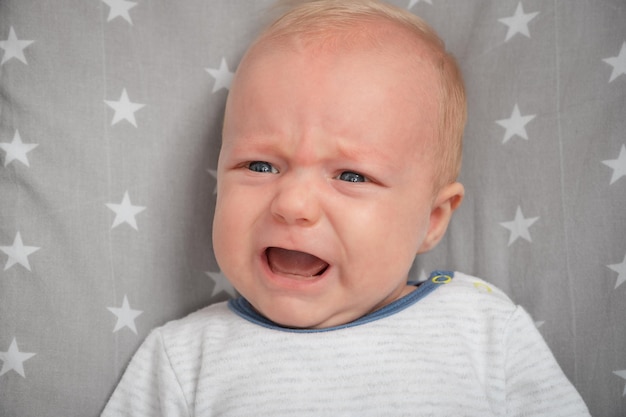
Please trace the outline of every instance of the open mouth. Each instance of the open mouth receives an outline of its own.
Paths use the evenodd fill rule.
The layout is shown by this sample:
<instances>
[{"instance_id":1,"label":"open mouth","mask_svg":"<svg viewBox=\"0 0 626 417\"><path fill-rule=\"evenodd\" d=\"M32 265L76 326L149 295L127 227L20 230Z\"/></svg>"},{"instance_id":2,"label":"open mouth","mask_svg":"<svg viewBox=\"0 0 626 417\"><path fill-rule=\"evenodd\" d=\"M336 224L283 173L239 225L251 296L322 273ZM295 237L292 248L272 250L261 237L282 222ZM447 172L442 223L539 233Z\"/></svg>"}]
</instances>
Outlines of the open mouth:
<instances>
[{"instance_id":1,"label":"open mouth","mask_svg":"<svg viewBox=\"0 0 626 417\"><path fill-rule=\"evenodd\" d=\"M273 273L283 275L287 275L306 278L316 277L322 275L328 269L329 264L323 260L313 255L303 252L274 247L269 247L265 252L268 264Z\"/></svg>"}]
</instances>

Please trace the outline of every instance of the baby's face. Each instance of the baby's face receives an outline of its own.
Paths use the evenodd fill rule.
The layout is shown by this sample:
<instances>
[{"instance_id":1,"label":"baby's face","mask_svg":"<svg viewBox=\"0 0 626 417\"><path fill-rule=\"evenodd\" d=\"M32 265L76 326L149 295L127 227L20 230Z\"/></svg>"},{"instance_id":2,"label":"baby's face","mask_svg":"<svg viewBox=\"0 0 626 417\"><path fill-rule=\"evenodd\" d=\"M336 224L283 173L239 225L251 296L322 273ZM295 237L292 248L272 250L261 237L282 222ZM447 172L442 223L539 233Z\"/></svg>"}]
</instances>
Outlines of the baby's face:
<instances>
[{"instance_id":1,"label":"baby's face","mask_svg":"<svg viewBox=\"0 0 626 417\"><path fill-rule=\"evenodd\" d=\"M347 323L395 300L412 289L406 285L407 275L417 252L426 248L431 226L431 215L437 196L432 187L434 166L432 147L438 119L437 84L434 70L425 66L407 72L407 59L365 50L338 53L316 49L270 47L255 53L243 62L231 91L226 112L223 141L218 167L218 194L214 225L214 249L220 267L236 288L258 311L275 322L290 327L323 328Z\"/></svg>"}]
</instances>

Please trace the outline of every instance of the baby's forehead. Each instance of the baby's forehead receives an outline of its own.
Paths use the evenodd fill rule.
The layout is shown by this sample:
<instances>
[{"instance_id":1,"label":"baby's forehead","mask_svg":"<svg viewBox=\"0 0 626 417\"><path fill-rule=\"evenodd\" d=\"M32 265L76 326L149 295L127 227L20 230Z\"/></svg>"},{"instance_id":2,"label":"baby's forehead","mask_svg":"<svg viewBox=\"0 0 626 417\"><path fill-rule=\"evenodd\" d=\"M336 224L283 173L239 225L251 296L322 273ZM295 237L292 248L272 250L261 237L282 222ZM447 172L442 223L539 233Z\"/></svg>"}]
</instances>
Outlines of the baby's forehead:
<instances>
[{"instance_id":1,"label":"baby's forehead","mask_svg":"<svg viewBox=\"0 0 626 417\"><path fill-rule=\"evenodd\" d=\"M387 39L378 38L374 41L364 37L346 39L342 37L321 39L298 36L264 39L254 46L246 55L239 66L232 90L239 91L238 85L242 84L249 87L255 83L268 83L273 84L282 80L276 78L276 73L293 71L297 67L312 78L329 77L340 78L342 73L347 82L351 82L350 74L356 71L370 73L370 83L383 82L390 77L404 83L400 95L412 103L424 96L435 98L439 96L440 79L435 60L429 50L421 45L408 45L402 40L391 36ZM366 84L362 88L371 89Z\"/></svg>"},{"instance_id":2,"label":"baby's forehead","mask_svg":"<svg viewBox=\"0 0 626 417\"><path fill-rule=\"evenodd\" d=\"M314 71L314 76L360 70L371 71L372 81L381 77L390 77L405 82L401 95L412 103L426 96L438 100L440 83L435 54L429 44L404 26L386 19L376 18L342 24L325 25L321 23L312 23L304 27L270 30L262 34L247 52L239 66L231 91L231 96L240 94L249 95L251 85L254 91L259 84L280 82L275 73L268 75L268 71L281 72L286 71L300 63L305 62L305 71ZM248 87L243 91L239 85Z\"/></svg>"},{"instance_id":3,"label":"baby's forehead","mask_svg":"<svg viewBox=\"0 0 626 417\"><path fill-rule=\"evenodd\" d=\"M246 72L255 71L265 65L271 65L271 60L278 57L282 60L288 57L305 56L315 61L317 57L334 56L347 59L358 59L358 57L369 56L369 61L364 63L374 69L378 66L394 67L407 82L406 87L414 93L423 93L424 84L439 84L437 51L427 42L407 29L392 22L365 21L345 27L314 27L304 30L263 34L249 49L241 63L238 72Z\"/></svg>"}]
</instances>

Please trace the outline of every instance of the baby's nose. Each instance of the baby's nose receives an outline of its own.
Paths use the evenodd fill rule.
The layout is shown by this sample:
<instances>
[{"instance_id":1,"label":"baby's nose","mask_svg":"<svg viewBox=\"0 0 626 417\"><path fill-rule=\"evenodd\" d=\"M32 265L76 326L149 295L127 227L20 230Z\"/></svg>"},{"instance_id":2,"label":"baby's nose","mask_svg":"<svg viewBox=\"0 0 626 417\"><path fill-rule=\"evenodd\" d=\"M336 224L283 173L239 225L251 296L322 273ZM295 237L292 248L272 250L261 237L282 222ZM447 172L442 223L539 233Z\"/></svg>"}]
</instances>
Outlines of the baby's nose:
<instances>
[{"instance_id":1,"label":"baby's nose","mask_svg":"<svg viewBox=\"0 0 626 417\"><path fill-rule=\"evenodd\" d=\"M271 211L273 216L282 223L294 225L307 226L315 224L319 219L321 210L319 203L318 186L310 174L300 173L295 173L285 174L280 180L271 205Z\"/></svg>"}]
</instances>

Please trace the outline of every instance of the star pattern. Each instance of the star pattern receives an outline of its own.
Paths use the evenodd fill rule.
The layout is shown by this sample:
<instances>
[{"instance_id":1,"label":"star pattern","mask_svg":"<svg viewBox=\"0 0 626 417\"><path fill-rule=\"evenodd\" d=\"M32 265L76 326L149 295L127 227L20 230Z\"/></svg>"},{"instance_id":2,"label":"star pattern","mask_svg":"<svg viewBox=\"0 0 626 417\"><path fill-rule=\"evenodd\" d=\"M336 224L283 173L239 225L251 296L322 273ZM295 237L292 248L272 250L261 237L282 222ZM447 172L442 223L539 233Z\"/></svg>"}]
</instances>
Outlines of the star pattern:
<instances>
[{"instance_id":1,"label":"star pattern","mask_svg":"<svg viewBox=\"0 0 626 417\"><path fill-rule=\"evenodd\" d=\"M209 169L206 171L214 178L215 182L215 186L213 192L214 195L218 194L217 193L217 170L213 170Z\"/></svg>"},{"instance_id":2,"label":"star pattern","mask_svg":"<svg viewBox=\"0 0 626 417\"><path fill-rule=\"evenodd\" d=\"M0 143L0 148L5 152L5 156L4 165L5 167L12 162L16 160L29 167L29 162L27 157L27 153L31 151L39 145L37 144L27 144L23 143L19 133L16 129L12 142L8 143Z\"/></svg>"},{"instance_id":3,"label":"star pattern","mask_svg":"<svg viewBox=\"0 0 626 417\"><path fill-rule=\"evenodd\" d=\"M124 295L122 306L118 308L116 307L107 307L107 309L117 317L117 320L113 332L114 333L125 327L129 328L133 333L137 334L137 331L135 321L136 318L144 312L140 310L136 310L131 308L128 300L127 295Z\"/></svg>"},{"instance_id":4,"label":"star pattern","mask_svg":"<svg viewBox=\"0 0 626 417\"><path fill-rule=\"evenodd\" d=\"M109 13L107 21L109 22L114 19L118 17L122 18L132 25L132 22L129 11L138 4L135 2L124 0L101 0L110 8Z\"/></svg>"},{"instance_id":5,"label":"star pattern","mask_svg":"<svg viewBox=\"0 0 626 417\"><path fill-rule=\"evenodd\" d=\"M209 276L215 284L215 285L212 291L211 297L215 296L221 292L225 292L232 298L236 298L236 291L228 279L224 276L222 272L214 272L208 271L204 273Z\"/></svg>"},{"instance_id":6,"label":"star pattern","mask_svg":"<svg viewBox=\"0 0 626 417\"><path fill-rule=\"evenodd\" d=\"M428 276L425 271L426 270L422 269L421 270L418 276L417 281L421 283L421 282L425 282L428 278Z\"/></svg>"},{"instance_id":7,"label":"star pattern","mask_svg":"<svg viewBox=\"0 0 626 417\"><path fill-rule=\"evenodd\" d=\"M621 378L626 380L626 370L620 370L618 371L614 371L614 374L620 377ZM624 390L622 396L626 396L626 386L625 384Z\"/></svg>"},{"instance_id":8,"label":"star pattern","mask_svg":"<svg viewBox=\"0 0 626 417\"><path fill-rule=\"evenodd\" d=\"M225 58L222 58L219 69L207 68L205 69L215 80L212 91L214 93L222 89L229 90L231 84L234 77L234 72L230 71L226 62Z\"/></svg>"},{"instance_id":9,"label":"star pattern","mask_svg":"<svg viewBox=\"0 0 626 417\"><path fill-rule=\"evenodd\" d=\"M530 38L530 34L528 26L529 22L537 16L540 12L525 13L521 2L519 2L517 6L516 10L513 16L497 19L502 23L509 27L506 35L505 42L510 40L514 36L517 34L521 34L529 38Z\"/></svg>"},{"instance_id":10,"label":"star pattern","mask_svg":"<svg viewBox=\"0 0 626 417\"><path fill-rule=\"evenodd\" d=\"M522 116L519 109L518 104L516 103L512 112L510 118L496 121L497 124L505 128L505 132L502 144L508 142L512 137L517 136L521 137L523 139L528 140L528 136L526 131L525 126L537 116L535 115L530 115Z\"/></svg>"},{"instance_id":11,"label":"star pattern","mask_svg":"<svg viewBox=\"0 0 626 417\"><path fill-rule=\"evenodd\" d=\"M15 337L14 337L7 351L4 352L0 351L0 358L3 362L3 366L0 370L0 376L1 376L12 370L19 374L21 377L26 378L23 364L27 360L36 355L36 353L26 352L22 352L20 351Z\"/></svg>"},{"instance_id":12,"label":"star pattern","mask_svg":"<svg viewBox=\"0 0 626 417\"><path fill-rule=\"evenodd\" d=\"M24 245L20 232L17 232L12 246L0 246L0 250L9 256L4 268L5 271L17 264L21 265L29 271L31 271L31 269L28 257L40 249L39 247L29 246Z\"/></svg>"},{"instance_id":13,"label":"star pattern","mask_svg":"<svg viewBox=\"0 0 626 417\"><path fill-rule=\"evenodd\" d=\"M124 88L118 101L113 101L105 100L105 102L108 106L114 110L114 116L111 125L114 125L123 120L125 120L132 124L135 127L137 127L135 116L135 112L143 108L145 104L131 102L127 93L126 89Z\"/></svg>"},{"instance_id":14,"label":"star pattern","mask_svg":"<svg viewBox=\"0 0 626 417\"><path fill-rule=\"evenodd\" d=\"M138 230L138 228L135 216L144 211L147 207L133 205L131 202L128 191L125 191L123 198L120 204L109 203L105 205L115 213L115 218L111 227L111 230L123 223L126 223L136 230Z\"/></svg>"},{"instance_id":15,"label":"star pattern","mask_svg":"<svg viewBox=\"0 0 626 417\"><path fill-rule=\"evenodd\" d=\"M608 160L602 161L603 164L613 169L613 173L610 181L610 185L614 183L622 177L626 175L626 145L622 145L620 151L618 158L613 160Z\"/></svg>"},{"instance_id":16,"label":"star pattern","mask_svg":"<svg viewBox=\"0 0 626 417\"><path fill-rule=\"evenodd\" d=\"M521 237L529 242L532 242L531 235L530 237L529 227L533 225L540 217L525 218L522 212L521 207L518 206L516 212L515 217L512 221L504 222L499 224L504 227L510 231L510 236L508 246L510 246Z\"/></svg>"},{"instance_id":17,"label":"star pattern","mask_svg":"<svg viewBox=\"0 0 626 417\"><path fill-rule=\"evenodd\" d=\"M408 8L409 9L410 9L416 5L416 4L420 3L420 0L414 0L410 0L410 2ZM425 3L432 5L432 0L421 0L422 1Z\"/></svg>"},{"instance_id":18,"label":"star pattern","mask_svg":"<svg viewBox=\"0 0 626 417\"><path fill-rule=\"evenodd\" d=\"M154 312L161 309L163 299L154 298L132 308L126 294L135 291L136 280L147 279L134 273L149 256L136 256L126 251L158 239L160 247L172 249L181 240L163 231L171 230L173 224L186 229L200 210L180 210L180 207L197 197L192 195L197 188L178 175L192 164L207 160L194 154L198 150L193 140L185 141L194 135L210 144L201 148L202 151L217 152L217 141L203 135L216 130L205 125L196 126L197 113L222 111L224 93L230 91L235 70L228 67L227 56L238 56L250 27L234 36L221 36L219 42L206 43L206 29L193 28L182 18L190 14L185 2L152 2L127 0L97 0L82 10L62 1L56 5L54 19L27 20L33 13L20 11L28 2L15 1L9 13L0 13L0 89L6 105L0 105L0 384L20 380L19 375L27 381L9 393L27 407L30 388L40 386L45 379L37 379L54 372L50 370L70 368L78 355L86 355L75 362L86 368L81 373L101 369L100 354L113 346L116 361L110 365L120 372L131 357L133 348L116 343L120 335L136 336L144 320L154 323L164 318ZM481 236L495 236L495 240L483 244L498 255L508 234L508 248L520 239L535 244L535 249L546 247L547 237L563 224L572 224L572 213L580 214L583 233L572 232L571 246L589 259L582 259L595 272L590 276L607 280L589 291L596 291L589 301L607 303L602 309L585 309L585 314L610 313L610 317L622 317L626 283L626 243L619 234L624 230L621 213L626 174L626 145L622 144L626 130L618 116L608 125L594 114L585 114L590 96L578 96L578 85L594 91L591 98L596 109L620 111L626 84L626 41L622 31L615 27L600 27L602 30L589 30L584 38L554 37L555 21L563 24L562 29L571 26L573 17L584 18L575 7L565 13L552 6L544 11L540 1L516 0L507 6L502 1L481 2L480 7L465 6L454 9L472 12L468 15L472 20L463 22L464 13L458 13L458 30L453 30L449 46L453 52L460 47L462 65L472 66L468 79L476 106L471 118L472 138L487 130L486 139L492 133L495 153L481 156L502 158L497 163L520 171L520 176L504 179L520 182L495 191L499 199L492 212L499 213L502 207L511 207L511 211L489 217L469 226L460 223L456 232L481 228ZM103 286L79 294L82 284L63 294L58 291L82 278L79 274L91 274L89 282L95 282L102 272L94 265L76 269L102 253L120 274L129 277L128 281L118 280L119 294L110 304L99 301L94 315L112 315L103 332L110 342L98 347L88 343L99 338L86 339L84 352L65 355L49 355L44 348L59 346L58 339L75 340L85 328L74 324L94 318L66 314L61 318L71 322L56 335L46 331L40 335L39 314L34 319L29 314L45 311L34 311L28 305L40 305L42 300L36 298L42 287L66 298L58 300L68 304L94 302L93 293L103 293ZM541 216L540 229L531 229L540 217L525 217L520 205L512 216L516 202L531 201L525 192L536 175L522 175L530 169L540 169L538 164L526 164L525 158L532 152L553 152L556 139L547 121L559 119L566 150L560 154L546 153L547 162L566 167L561 171L565 185L574 185L577 198L594 198L592 216L607 219L588 237L584 234L590 231L583 217L589 204L581 204L577 209L551 212L550 221ZM623 337L625 328L618 323L612 327L607 356L595 362L604 377L594 381L594 388L603 398L613 397L601 405L610 408L609 400L621 411L623 401L615 388L626 398L626 369L614 370L625 345ZM457 262L476 268L486 275L495 269L497 272L504 261L514 266L527 265L530 272L544 265L534 259L515 257L515 251L505 251L504 258L486 260L481 252L481 260L473 263L453 245L443 248L451 252L433 268L454 267ZM181 196L186 199L164 202L174 215L169 218L161 214L167 211L149 209L150 222L142 214L148 207L133 204L128 194L139 186L142 191L153 193L159 187L181 187ZM158 265L183 265L198 271L195 263L205 255L208 247L193 244L198 236L208 230L193 229L191 238L180 247L159 255L165 258ZM419 9L425 3L435 7L424 6L435 26L446 28L451 8L445 3L430 0L397 1L409 9ZM213 297L237 297L238 293L222 272L207 271L193 278L213 281L210 297L206 297L207 304L216 300ZM509 76L503 89L493 83L490 87L475 70L482 70L479 58L488 50L494 70ZM94 26L103 42L93 45L82 41L83 36L67 37L64 27L73 27L73 22ZM70 60L49 60L48 55L37 55L48 50L50 57L80 50L80 58L90 65L104 60L102 68L89 74L80 66L66 65ZM557 328L568 328L571 323L565 313L550 316L548 326L546 321L535 321L535 326L549 338ZM71 102L73 108L96 106L96 120L81 117L82 113L71 113L80 117L57 118L54 109ZM30 101L48 95L40 87L53 74L59 81L71 81L72 85L59 84L52 89L59 102L40 100L34 107ZM161 165L151 172L159 173L153 178L146 180L143 164L137 164L133 158L147 151ZM537 119L539 108L528 107L537 101L538 87L546 89L539 92L542 99L567 99ZM79 178L77 185L65 182L68 177L49 171L56 164L72 169L73 157L81 168L87 162L92 172L83 169L71 172L71 179ZM233 30L232 19L212 20L217 26L208 33L219 36ZM591 64L578 68L571 67L575 60L559 59L559 53L576 51L581 61ZM550 289L533 307L544 314L550 313ZM570 169L568 157L578 151L586 156L581 169ZM205 170L215 181L208 178L206 173L195 179L209 184L217 195L217 170ZM168 311L181 311L198 302L197 297L180 297L180 304ZM568 269L568 284L589 279L574 267L571 273ZM29 332L29 340L16 333L23 350L38 350L38 353L20 351L16 337L10 338L17 327L20 332ZM198 87L211 85L214 96L189 98L191 92L206 93L206 88ZM217 3L201 13L226 16ZM170 281L176 277L164 272L150 276L150 279ZM596 246L604 252L595 252L593 246L600 239L611 244L611 255L606 255L607 244ZM588 360L588 351L576 352L575 362L583 363ZM468 34L473 42L463 42L461 29L481 29ZM104 119L106 137L97 137L100 127L97 113ZM492 292L490 287L482 282L473 283L476 291ZM198 63L198 57L207 54L214 69ZM513 288L513 297L529 297L525 289ZM106 239L104 247L98 247L100 236L110 237L112 232L121 239ZM588 183L578 177L601 178L593 181L593 192L589 194ZM420 269L417 281L427 281L429 270ZM175 55L162 54L162 60L153 60L158 51L176 51ZM94 334L102 334L98 320L89 328ZM96 150L103 158L91 158L94 144L104 145ZM600 323L607 317L590 316L588 322ZM532 68L524 77L515 77L516 71ZM141 234L128 230L125 235L124 224L138 232L138 219L141 227ZM103 190L124 191L120 202L118 191L108 196ZM87 387L85 394L95 398L94 387ZM245 2L227 8L246 10ZM27 346L26 340L40 341L39 346ZM555 92L550 80L565 88ZM495 140L515 143L503 148ZM527 83L527 78L537 77L537 84ZM7 298L16 295L22 298L6 303ZM170 124L171 109L178 123ZM139 19L141 13L148 12L150 19ZM593 13L594 1L584 11ZM546 196L546 202L554 204L553 196ZM118 158L119 153L128 152L128 157ZM589 123L589 133L580 124ZM33 415L32 409L18 415ZM95 89L77 87L103 85ZM141 71L141 78L129 71ZM163 133L157 142L153 134ZM68 96L60 97L66 86ZM479 207L489 214L489 206ZM84 191L93 185L94 193ZM599 20L591 19L591 23L598 26ZM198 166L191 165L192 176ZM58 360L60 363L48 364L46 361ZM600 18L603 13L594 13L594 18ZM81 414L69 409L66 414ZM162 88L164 80L172 85ZM162 182L166 176L175 180ZM80 253L81 245L89 248ZM54 252L68 256L55 257ZM161 224L171 229L156 228ZM556 61L556 68L548 68Z\"/></svg>"},{"instance_id":19,"label":"star pattern","mask_svg":"<svg viewBox=\"0 0 626 417\"><path fill-rule=\"evenodd\" d=\"M608 269L609 268L613 271L618 273L618 275L614 289L616 289L625 282L626 282L626 255L625 255L623 260L621 263L617 264L607 265Z\"/></svg>"},{"instance_id":20,"label":"star pattern","mask_svg":"<svg viewBox=\"0 0 626 417\"><path fill-rule=\"evenodd\" d=\"M620 52L617 56L604 59L602 60L613 67L611 75L609 81L609 83L613 81L621 75L626 74L626 40L622 44Z\"/></svg>"},{"instance_id":21,"label":"star pattern","mask_svg":"<svg viewBox=\"0 0 626 417\"><path fill-rule=\"evenodd\" d=\"M17 36L13 27L11 25L8 38L4 41L0 41L0 46L4 51L4 52L0 65L2 65L14 58L20 61L25 64L28 64L26 58L24 54L24 49L26 48L34 42L33 40L19 40Z\"/></svg>"}]
</instances>

